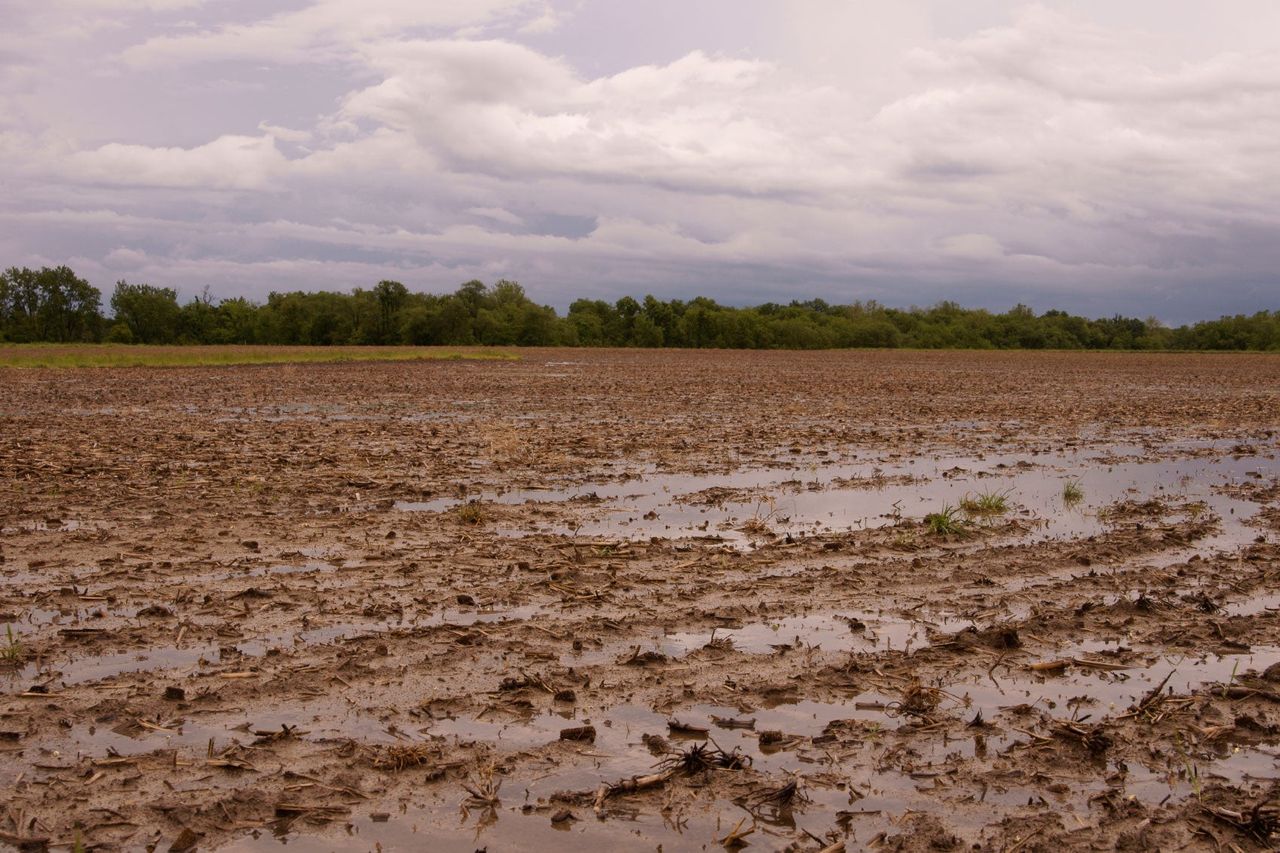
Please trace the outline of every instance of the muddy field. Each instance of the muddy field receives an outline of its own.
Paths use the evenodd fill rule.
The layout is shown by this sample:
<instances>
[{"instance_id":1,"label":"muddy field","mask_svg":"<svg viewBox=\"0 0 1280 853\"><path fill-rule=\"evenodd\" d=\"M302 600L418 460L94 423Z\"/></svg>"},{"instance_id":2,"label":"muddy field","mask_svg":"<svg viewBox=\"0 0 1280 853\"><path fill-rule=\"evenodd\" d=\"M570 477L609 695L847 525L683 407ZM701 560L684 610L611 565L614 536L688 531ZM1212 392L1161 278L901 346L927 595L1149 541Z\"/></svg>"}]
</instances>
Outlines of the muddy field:
<instances>
[{"instance_id":1,"label":"muddy field","mask_svg":"<svg viewBox=\"0 0 1280 853\"><path fill-rule=\"evenodd\" d=\"M415 850L902 850L1267 849L1280 833L1280 357L914 353L712 353L533 350L520 361L0 372L0 842L25 849Z\"/></svg>"}]
</instances>

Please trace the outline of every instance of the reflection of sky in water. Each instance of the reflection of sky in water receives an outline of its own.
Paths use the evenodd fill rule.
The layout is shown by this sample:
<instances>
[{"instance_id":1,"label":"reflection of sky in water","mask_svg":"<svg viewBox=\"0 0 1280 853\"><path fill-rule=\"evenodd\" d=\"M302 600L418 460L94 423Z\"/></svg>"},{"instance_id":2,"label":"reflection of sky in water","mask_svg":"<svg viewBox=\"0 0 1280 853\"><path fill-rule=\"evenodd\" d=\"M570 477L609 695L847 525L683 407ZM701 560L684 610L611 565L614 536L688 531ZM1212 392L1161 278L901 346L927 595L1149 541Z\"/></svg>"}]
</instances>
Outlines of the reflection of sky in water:
<instances>
[{"instance_id":1,"label":"reflection of sky in water","mask_svg":"<svg viewBox=\"0 0 1280 853\"><path fill-rule=\"evenodd\" d=\"M405 806L385 823L356 817L351 836L308 837L306 832L238 839L223 850L275 850L286 841L290 850L363 850L378 842L386 849L430 841L431 849L468 851L483 843L525 850L559 850L571 844L587 849L652 850L659 843L670 849L696 848L721 836L747 814L740 806L724 801L702 802L682 813L690 819L680 833L656 815L629 812L625 797L610 801L610 819L598 822L589 806L571 806L578 819L565 828L554 828L548 816L564 804L523 812L522 804L546 804L558 791L595 791L600 785L653 772L661 758L650 751L642 736L661 735L677 750L703 742L728 752L739 751L774 785L800 774L811 802L789 816L799 825L821 829L834 825L837 811L849 812L871 836L910 809L936 811L941 801L921 782L946 771L953 759L976 760L978 769L1028 738L1010 728L1002 709L1032 703L1060 718L1071 717L1068 707L1093 718L1121 712L1175 671L1168 684L1179 693L1253 669L1260 670L1280 658L1279 649L1266 648L1244 655L1185 660L1151 655L1128 670L1112 672L1075 667L1060 677L1039 677L1023 671L994 683L975 675L971 683L948 685L938 713L971 717L978 709L993 726L958 735L951 731L917 735L901 769L880 762L896 742L892 732L900 723L892 695L872 690L840 702L786 701L749 709L698 703L665 714L627 703L593 715L568 707L521 717L499 711L484 717L434 720L424 731L453 741L487 740L508 751L532 750L557 741L561 729L589 723L597 730L595 742L565 747L578 755L559 758L537 773L524 772L503 780L500 806L484 822L460 809L460 794L450 786ZM1119 794L1152 805L1195 795L1191 780L1133 760L1118 783L1102 779L1115 768L1111 760L1106 772L1075 780L1064 793L1011 781L987 788L981 777L960 781L955 796L973 795L968 810L957 806L947 817L953 829L980 828L1004 814L1017 814L1031 796L1052 796L1058 805L1086 816L1092 807L1088 799L1115 784ZM1273 748L1225 745L1189 758L1201 778L1215 777L1234 785L1274 777L1278 758ZM829 750L840 752L843 790L814 781ZM1099 658L1114 645L1094 642L1060 649L1064 657ZM759 732L774 731L800 738L778 748L761 745ZM668 731L668 719L707 728L706 735L676 735ZM716 720L755 721L752 728L725 727ZM1040 727L1020 716L1017 725Z\"/></svg>"},{"instance_id":2,"label":"reflection of sky in water","mask_svg":"<svg viewBox=\"0 0 1280 853\"><path fill-rule=\"evenodd\" d=\"M578 536L623 538L720 536L735 546L749 547L751 537L733 528L762 515L775 533L857 530L915 518L983 492L1005 493L1014 508L1008 517L1028 520L1030 540L1083 538L1106 531L1098 510L1120 501L1200 502L1221 521L1221 529L1180 554L1238 547L1264 532L1245 523L1257 509L1254 503L1223 494L1223 487L1273 479L1280 474L1276 459L1261 455L1142 460L1143 448L1136 445L1074 452L923 458L848 464L812 463L709 475L662 474L650 469L631 481L588 483L565 489L481 493L479 499L505 504L559 504L582 520ZM424 795L384 822L372 822L364 805L356 806L348 835L312 837L297 833L240 838L222 850L328 850L407 849L474 850L478 844L534 850L700 847L727 832L745 813L732 803L707 804L679 833L654 814L597 822L588 807L573 808L581 819L556 829L543 809L521 815L522 803L651 771L656 760L640 739L646 733L667 735L667 715L632 705L585 716L570 707L518 719L505 714L428 721L419 737L491 741L501 750L534 749L555 741L561 728L590 721L598 731L595 743L571 747L580 754L540 773L506 780L496 822L479 829L476 814L460 813L458 791L448 785ZM998 727L981 736L913 741L921 768L940 764L949 756L995 755L1020 739L1001 718L1007 709L1026 703L1061 718L1089 714L1092 722L1124 712L1173 672L1165 687L1183 695L1280 661L1280 649L1259 646L1246 654L1184 658L1139 648L1119 672L1072 665L1058 675L1037 675L1019 667L956 675L940 711L968 718L979 711ZM839 719L892 730L901 721L885 709L896 697L871 690L841 702L784 702L751 710L702 703L679 707L669 716L710 728L710 736L724 750L741 749L764 774L811 773L819 750L807 741L779 750L762 750L754 732L773 729L811 739ZM769 656L777 645L800 643L839 652L871 652L927 645L937 633L960 631L974 622L939 610L920 611L913 619L886 605L886 611L845 610L784 616L715 630L741 652ZM355 737L371 743L396 742L379 721L330 698L189 720L173 733L148 732L136 737L80 726L64 738L70 747L130 754L168 747L198 750L208 739L253 738L234 728L245 723L267 730L295 724L315 737ZM825 832L838 809L864 810L864 827L879 827L913 806L936 811L940 802L917 791L918 781L893 769L853 770L862 798L852 805L846 793L813 786L802 825ZM488 612L445 611L400 622L354 622L239 640L239 651L255 657L275 645L322 643L406 625L456 624L534 618L540 610L532 606ZM217 646L203 643L66 660L60 680L73 684L133 671L199 670L202 658L217 662ZM1214 759L1197 759L1200 773L1235 781L1276 775L1272 748L1226 747ZM1124 792L1150 803L1192 795L1190 784L1157 769L1133 765ZM630 639L674 658L697 656L713 636L709 628ZM1045 657L1111 661L1116 642L1098 641L1041 650ZM1028 789L1016 786L984 794L984 808L1015 813L1027 800ZM1280 594L1227 603L1225 615L1249 615L1280 608ZM331 570L331 563L255 567L243 577ZM626 650L610 648L566 656L566 665L608 662ZM1099 776L1066 795L1081 812L1103 785ZM405 511L444 512L461 500L398 504ZM711 717L755 718L755 730L719 728ZM1063 505L1062 487L1079 482L1085 498L1077 507ZM56 611L30 611L27 628L58 622ZM0 576L0 584L15 585L41 579L37 572ZM705 503L708 489L731 489L720 503ZM989 822L957 813L957 826ZM38 674L30 666L16 675L25 682ZM571 534L564 525L542 531ZM23 530L45 530L35 521Z\"/></svg>"},{"instance_id":3,"label":"reflection of sky in water","mask_svg":"<svg viewBox=\"0 0 1280 853\"><path fill-rule=\"evenodd\" d=\"M753 518L763 519L774 533L807 533L880 527L925 515L983 493L1004 493L1012 508L1005 518L1032 521L1031 540L1080 538L1102 533L1107 525L1096 511L1120 501L1200 502L1221 520L1222 531L1199 542L1202 551L1243 544L1259 532L1242 524L1257 510L1254 503L1222 494L1221 487L1280 476L1280 464L1271 456L1208 457L1140 462L1141 448L1136 445L1063 453L924 458L860 464L811 465L696 475L648 472L628 482L587 483L562 490L489 491L467 498L513 505L529 502L572 511L582 524L572 529L565 524L499 531L511 536L533 532L642 539L718 536L735 545L748 547L752 537L738 529ZM404 511L443 512L459 505L465 499L445 498L396 504ZM1085 498L1075 506L1063 502L1063 486L1078 482ZM731 490L723 500L708 504L703 494L712 489Z\"/></svg>"},{"instance_id":4,"label":"reflection of sky in water","mask_svg":"<svg viewBox=\"0 0 1280 853\"><path fill-rule=\"evenodd\" d=\"M59 648L54 656L10 672L7 676L10 680L48 682L68 685L101 680L128 673L185 670L193 672L220 661L220 648L230 648L250 658L263 657L270 649L324 644L401 629L416 629L443 626L461 627L528 619L542 612L542 605L525 605L516 607L488 610L456 610L450 608L391 621L379 620L355 620L317 627L284 631L212 643L206 641L190 642L181 647L172 645L86 656L73 648Z\"/></svg>"}]
</instances>

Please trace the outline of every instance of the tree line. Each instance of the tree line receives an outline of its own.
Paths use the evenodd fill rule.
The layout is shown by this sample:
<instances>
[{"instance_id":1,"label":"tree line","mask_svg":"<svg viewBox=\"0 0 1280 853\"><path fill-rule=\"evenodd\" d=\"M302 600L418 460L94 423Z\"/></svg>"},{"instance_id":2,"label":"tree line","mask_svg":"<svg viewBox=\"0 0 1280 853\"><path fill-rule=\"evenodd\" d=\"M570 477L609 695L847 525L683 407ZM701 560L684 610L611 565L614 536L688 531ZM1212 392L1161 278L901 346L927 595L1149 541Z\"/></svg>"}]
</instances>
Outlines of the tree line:
<instances>
[{"instance_id":1,"label":"tree line","mask_svg":"<svg viewBox=\"0 0 1280 853\"><path fill-rule=\"evenodd\" d=\"M100 292L66 266L39 269L9 268L0 277L0 342L100 342L165 344L426 345L577 346L816 349L877 347L1001 349L1280 350L1280 311L1230 316L1170 329L1157 320L1122 317L1089 319L1054 310L1038 314L1021 304L1003 313L963 308L949 300L926 308L895 309L869 301L836 306L819 299L735 308L702 296L688 301L624 297L614 302L579 298L564 315L531 301L517 282L501 280L491 286L473 279L445 296L411 292L402 283L383 280L370 289L357 288L349 292L272 292L264 303L240 298L215 300L206 292L181 305L173 288L118 281L104 314Z\"/></svg>"}]
</instances>

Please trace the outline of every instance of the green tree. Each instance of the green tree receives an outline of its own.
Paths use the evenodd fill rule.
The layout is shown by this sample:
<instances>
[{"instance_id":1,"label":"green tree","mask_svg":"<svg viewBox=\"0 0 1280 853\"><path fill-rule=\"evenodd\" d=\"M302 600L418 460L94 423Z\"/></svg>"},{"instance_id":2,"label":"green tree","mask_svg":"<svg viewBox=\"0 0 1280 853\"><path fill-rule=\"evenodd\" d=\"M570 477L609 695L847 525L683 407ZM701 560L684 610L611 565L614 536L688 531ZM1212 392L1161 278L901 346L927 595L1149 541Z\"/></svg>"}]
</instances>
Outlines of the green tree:
<instances>
[{"instance_id":1,"label":"green tree","mask_svg":"<svg viewBox=\"0 0 1280 853\"><path fill-rule=\"evenodd\" d=\"M398 336L399 322L398 315L407 301L409 294L407 288L399 281L383 280L376 285L373 292L377 303L376 339L373 343L384 344L395 343Z\"/></svg>"},{"instance_id":2,"label":"green tree","mask_svg":"<svg viewBox=\"0 0 1280 853\"><path fill-rule=\"evenodd\" d=\"M189 344L204 344L223 343L218 334L218 313L207 285L203 291L180 309L180 324L179 341Z\"/></svg>"},{"instance_id":3,"label":"green tree","mask_svg":"<svg viewBox=\"0 0 1280 853\"><path fill-rule=\"evenodd\" d=\"M664 332L648 314L642 314L636 317L632 340L635 346L647 348L661 348L664 343Z\"/></svg>"},{"instance_id":4,"label":"green tree","mask_svg":"<svg viewBox=\"0 0 1280 853\"><path fill-rule=\"evenodd\" d=\"M10 268L0 275L0 335L12 341L37 341L70 342L95 340L100 335L103 324L100 307L100 292L66 266L44 267L37 271L26 268Z\"/></svg>"},{"instance_id":5,"label":"green tree","mask_svg":"<svg viewBox=\"0 0 1280 853\"><path fill-rule=\"evenodd\" d=\"M264 310L257 305L242 297L222 300L218 305L216 311L216 326L214 343L229 344L249 344L263 342L264 337L259 328L264 318Z\"/></svg>"},{"instance_id":6,"label":"green tree","mask_svg":"<svg viewBox=\"0 0 1280 853\"><path fill-rule=\"evenodd\" d=\"M131 284L122 279L117 284L111 299L111 307L116 320L125 324L136 342L150 344L174 342L178 337L181 326L181 313L174 289L158 287L147 284Z\"/></svg>"},{"instance_id":7,"label":"green tree","mask_svg":"<svg viewBox=\"0 0 1280 853\"><path fill-rule=\"evenodd\" d=\"M575 330L578 345L594 347L611 345L609 334L610 328L617 326L615 309L603 300L577 299L569 307L568 320Z\"/></svg>"}]
</instances>

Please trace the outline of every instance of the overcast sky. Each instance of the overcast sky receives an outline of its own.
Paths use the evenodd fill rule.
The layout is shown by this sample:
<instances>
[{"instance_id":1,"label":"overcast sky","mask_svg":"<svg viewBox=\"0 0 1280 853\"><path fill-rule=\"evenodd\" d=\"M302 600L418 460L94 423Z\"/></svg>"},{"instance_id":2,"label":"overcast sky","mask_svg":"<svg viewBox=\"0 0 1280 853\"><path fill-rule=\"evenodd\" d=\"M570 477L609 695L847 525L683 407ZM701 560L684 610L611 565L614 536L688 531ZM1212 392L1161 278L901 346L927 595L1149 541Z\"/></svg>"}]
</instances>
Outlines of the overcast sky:
<instances>
[{"instance_id":1,"label":"overcast sky","mask_svg":"<svg viewBox=\"0 0 1280 853\"><path fill-rule=\"evenodd\" d=\"M467 279L515 278L535 300L562 308L575 296L708 296L736 305L819 296L838 303L871 298L899 307L951 298L968 306L1062 308L1091 315L1134 314L1176 322L1280 306L1280 3L1275 0L964 0L0 0L0 266L69 264L107 294L118 279L262 299L273 289L349 289L392 277L419 291L448 292Z\"/></svg>"}]
</instances>

